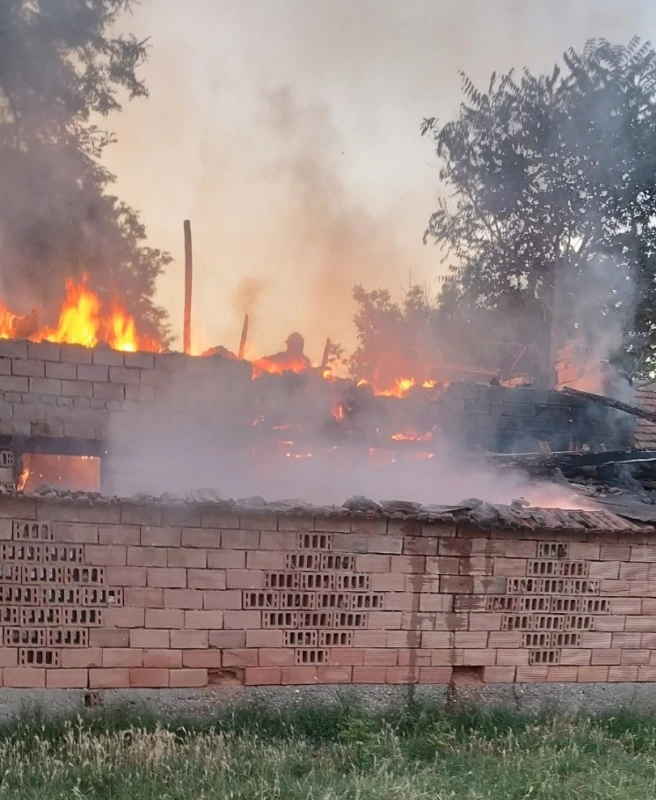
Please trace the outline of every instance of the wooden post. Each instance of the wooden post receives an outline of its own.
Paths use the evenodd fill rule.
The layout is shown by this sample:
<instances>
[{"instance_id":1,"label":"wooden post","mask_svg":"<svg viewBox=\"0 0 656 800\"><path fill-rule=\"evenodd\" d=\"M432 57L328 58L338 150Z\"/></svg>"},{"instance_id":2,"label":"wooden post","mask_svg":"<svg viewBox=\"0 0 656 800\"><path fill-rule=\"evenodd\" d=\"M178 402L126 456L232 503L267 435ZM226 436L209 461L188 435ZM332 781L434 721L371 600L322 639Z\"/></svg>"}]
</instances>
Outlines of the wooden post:
<instances>
[{"instance_id":1,"label":"wooden post","mask_svg":"<svg viewBox=\"0 0 656 800\"><path fill-rule=\"evenodd\" d=\"M184 307L183 330L183 349L185 354L189 355L191 348L191 318L193 264L192 247L191 228L189 220L185 220L183 225L184 231L185 267L185 290Z\"/></svg>"},{"instance_id":2,"label":"wooden post","mask_svg":"<svg viewBox=\"0 0 656 800\"><path fill-rule=\"evenodd\" d=\"M328 362L330 357L331 347L331 341L327 337L325 345L321 362L321 369L326 369L328 366Z\"/></svg>"},{"instance_id":3,"label":"wooden post","mask_svg":"<svg viewBox=\"0 0 656 800\"><path fill-rule=\"evenodd\" d=\"M242 330L239 348L238 357L241 361L244 357L245 353L245 348L247 340L249 324L249 318L248 314L245 314Z\"/></svg>"}]
</instances>

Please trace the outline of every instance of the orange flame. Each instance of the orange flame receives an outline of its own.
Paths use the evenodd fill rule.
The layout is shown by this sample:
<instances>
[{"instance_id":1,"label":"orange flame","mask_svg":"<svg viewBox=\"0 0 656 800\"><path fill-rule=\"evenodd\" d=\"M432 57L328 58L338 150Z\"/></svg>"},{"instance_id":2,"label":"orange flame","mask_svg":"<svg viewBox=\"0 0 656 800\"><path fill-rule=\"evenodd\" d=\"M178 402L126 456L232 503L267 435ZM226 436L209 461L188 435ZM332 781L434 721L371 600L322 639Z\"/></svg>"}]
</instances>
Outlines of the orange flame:
<instances>
[{"instance_id":1,"label":"orange flame","mask_svg":"<svg viewBox=\"0 0 656 800\"><path fill-rule=\"evenodd\" d=\"M412 378L401 378L396 380L393 387L379 392L374 393L384 396L404 397L415 384L415 380Z\"/></svg>"},{"instance_id":2,"label":"orange flame","mask_svg":"<svg viewBox=\"0 0 656 800\"><path fill-rule=\"evenodd\" d=\"M142 350L159 352L162 348L158 341L138 336L134 319L124 308L118 300L114 300L110 314L103 314L101 302L97 294L86 287L86 275L81 282L77 283L70 277L66 282L66 296L59 313L58 321L56 327L43 327L25 333L28 339L35 342L46 341L81 345L87 347L93 347L102 342L117 350L132 352ZM27 319L14 314L0 303L0 338L20 338L19 325Z\"/></svg>"},{"instance_id":3,"label":"orange flame","mask_svg":"<svg viewBox=\"0 0 656 800\"><path fill-rule=\"evenodd\" d=\"M265 373L281 374L285 372L289 372L300 373L308 369L307 363L301 359L297 361L292 359L285 361L280 361L265 357L252 361L253 379Z\"/></svg>"}]
</instances>

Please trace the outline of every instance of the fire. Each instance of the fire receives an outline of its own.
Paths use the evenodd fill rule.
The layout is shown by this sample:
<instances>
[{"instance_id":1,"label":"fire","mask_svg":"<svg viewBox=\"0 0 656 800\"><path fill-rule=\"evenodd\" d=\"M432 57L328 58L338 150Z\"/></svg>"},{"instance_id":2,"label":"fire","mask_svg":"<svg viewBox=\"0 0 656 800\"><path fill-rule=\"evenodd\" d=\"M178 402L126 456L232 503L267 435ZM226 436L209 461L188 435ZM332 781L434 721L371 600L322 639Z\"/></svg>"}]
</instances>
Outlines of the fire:
<instances>
[{"instance_id":1,"label":"fire","mask_svg":"<svg viewBox=\"0 0 656 800\"><path fill-rule=\"evenodd\" d=\"M8 310L4 305L0 304L0 338L26 338L33 342L48 341L94 347L101 341L116 350L134 352L138 350L161 352L161 347L157 341L137 335L134 318L129 314L118 300L114 300L109 314L103 313L101 301L97 294L86 286L86 275L81 282L76 282L70 277L66 282L66 296L59 313L58 321L56 327L39 327L37 311L26 317L21 317Z\"/></svg>"},{"instance_id":2,"label":"fire","mask_svg":"<svg viewBox=\"0 0 656 800\"><path fill-rule=\"evenodd\" d=\"M415 380L412 378L401 378L396 380L394 386L390 389L388 389L374 393L384 396L404 397L409 392L411 388L415 386Z\"/></svg>"},{"instance_id":3,"label":"fire","mask_svg":"<svg viewBox=\"0 0 656 800\"><path fill-rule=\"evenodd\" d=\"M308 369L307 363L302 360L295 361L291 359L285 362L270 359L266 357L262 357L251 362L253 371L253 378L258 377L264 373L281 374L285 372L289 372L300 373Z\"/></svg>"},{"instance_id":4,"label":"fire","mask_svg":"<svg viewBox=\"0 0 656 800\"><path fill-rule=\"evenodd\" d=\"M392 434L391 439L398 441L407 441L424 442L431 441L433 437L432 431L428 431L421 435L413 433L398 433Z\"/></svg>"}]
</instances>

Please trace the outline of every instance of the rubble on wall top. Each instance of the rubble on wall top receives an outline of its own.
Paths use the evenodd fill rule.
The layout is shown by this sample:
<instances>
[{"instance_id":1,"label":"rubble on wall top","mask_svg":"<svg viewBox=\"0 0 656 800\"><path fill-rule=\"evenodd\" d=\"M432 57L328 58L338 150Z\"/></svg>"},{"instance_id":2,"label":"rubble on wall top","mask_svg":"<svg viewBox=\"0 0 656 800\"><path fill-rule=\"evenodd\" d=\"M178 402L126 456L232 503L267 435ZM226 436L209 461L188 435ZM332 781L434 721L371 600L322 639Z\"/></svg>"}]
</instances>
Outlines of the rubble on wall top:
<instances>
[{"instance_id":1,"label":"rubble on wall top","mask_svg":"<svg viewBox=\"0 0 656 800\"><path fill-rule=\"evenodd\" d=\"M261 515L350 518L381 518L412 520L425 523L460 523L482 530L494 530L581 532L643 533L653 531L656 523L656 505L651 517L634 513L629 505L618 504L610 510L601 506L593 510L582 510L530 507L522 500L513 501L510 505L488 503L477 499L469 499L454 505L425 505L404 501L390 501L376 502L360 496L350 498L340 506L316 506L299 499L284 500L269 502L260 497L237 499L223 499L214 490L199 490L183 497L167 493L158 497L141 493L130 497L107 497L98 493L64 490L49 486L43 486L28 495L8 487L0 487L0 501L13 499L86 505L157 505L163 507L190 505L205 507L238 515Z\"/></svg>"}]
</instances>

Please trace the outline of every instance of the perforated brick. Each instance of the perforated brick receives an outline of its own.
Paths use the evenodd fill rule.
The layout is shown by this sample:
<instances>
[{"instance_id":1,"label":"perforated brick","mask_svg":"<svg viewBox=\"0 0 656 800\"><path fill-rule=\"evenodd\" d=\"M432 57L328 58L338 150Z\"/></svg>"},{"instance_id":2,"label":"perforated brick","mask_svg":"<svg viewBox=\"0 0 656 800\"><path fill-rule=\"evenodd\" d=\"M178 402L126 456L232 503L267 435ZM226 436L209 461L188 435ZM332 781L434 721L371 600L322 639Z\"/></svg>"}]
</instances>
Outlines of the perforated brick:
<instances>
[{"instance_id":1,"label":"perforated brick","mask_svg":"<svg viewBox=\"0 0 656 800\"><path fill-rule=\"evenodd\" d=\"M345 574L341 575L337 575L335 588L339 591L369 591L371 588L371 576L366 574Z\"/></svg>"},{"instance_id":2,"label":"perforated brick","mask_svg":"<svg viewBox=\"0 0 656 800\"><path fill-rule=\"evenodd\" d=\"M77 647L84 648L88 647L89 639L88 629L83 628L56 628L47 630L47 647L60 647L64 648Z\"/></svg>"},{"instance_id":3,"label":"perforated brick","mask_svg":"<svg viewBox=\"0 0 656 800\"><path fill-rule=\"evenodd\" d=\"M296 628L298 625L298 616L296 613L287 611L282 612L276 611L267 611L262 613L262 627L275 629L276 628Z\"/></svg>"},{"instance_id":4,"label":"perforated brick","mask_svg":"<svg viewBox=\"0 0 656 800\"><path fill-rule=\"evenodd\" d=\"M541 577L587 577L589 570L589 566L587 562L579 561L531 560L527 562L527 575Z\"/></svg>"},{"instance_id":5,"label":"perforated brick","mask_svg":"<svg viewBox=\"0 0 656 800\"><path fill-rule=\"evenodd\" d=\"M552 601L554 598L542 596L544 597L525 597L517 598L520 612L535 612L548 613L552 611Z\"/></svg>"},{"instance_id":6,"label":"perforated brick","mask_svg":"<svg viewBox=\"0 0 656 800\"><path fill-rule=\"evenodd\" d=\"M305 647L316 648L318 644L318 632L313 630L288 630L283 632L283 643L284 647Z\"/></svg>"},{"instance_id":7,"label":"perforated brick","mask_svg":"<svg viewBox=\"0 0 656 800\"><path fill-rule=\"evenodd\" d=\"M12 538L17 541L20 540L42 541L44 542L53 541L54 537L54 531L52 523L48 522L27 522L23 520L14 520L12 527Z\"/></svg>"},{"instance_id":8,"label":"perforated brick","mask_svg":"<svg viewBox=\"0 0 656 800\"><path fill-rule=\"evenodd\" d=\"M333 554L326 554L322 555L320 563L320 569L324 571L333 570L341 570L351 572L355 570L355 556L353 555L335 553Z\"/></svg>"},{"instance_id":9,"label":"perforated brick","mask_svg":"<svg viewBox=\"0 0 656 800\"><path fill-rule=\"evenodd\" d=\"M326 647L330 648L343 647L353 647L353 632L345 630L341 631L320 631L318 639L319 647Z\"/></svg>"},{"instance_id":10,"label":"perforated brick","mask_svg":"<svg viewBox=\"0 0 656 800\"><path fill-rule=\"evenodd\" d=\"M75 584L79 584L87 586L102 586L105 582L105 569L101 567L74 566L65 568L66 579L66 583Z\"/></svg>"},{"instance_id":11,"label":"perforated brick","mask_svg":"<svg viewBox=\"0 0 656 800\"><path fill-rule=\"evenodd\" d=\"M123 607L124 603L124 592L122 588L103 588L89 587L81 589L81 604L85 606L118 607Z\"/></svg>"},{"instance_id":12,"label":"perforated brick","mask_svg":"<svg viewBox=\"0 0 656 800\"><path fill-rule=\"evenodd\" d=\"M16 567L14 568L21 571L21 582L25 584L35 583L38 584L65 584L65 568L59 567L36 565L32 566Z\"/></svg>"},{"instance_id":13,"label":"perforated brick","mask_svg":"<svg viewBox=\"0 0 656 800\"><path fill-rule=\"evenodd\" d=\"M339 612L335 614L334 625L335 628L345 628L360 629L368 627L368 614L361 612Z\"/></svg>"},{"instance_id":14,"label":"perforated brick","mask_svg":"<svg viewBox=\"0 0 656 800\"><path fill-rule=\"evenodd\" d=\"M0 585L0 604L28 605L32 606L41 604L42 600L42 588L34 586L24 586Z\"/></svg>"},{"instance_id":15,"label":"perforated brick","mask_svg":"<svg viewBox=\"0 0 656 800\"><path fill-rule=\"evenodd\" d=\"M303 553L297 554L285 554L285 570L315 571L321 569L322 565L322 555L317 553Z\"/></svg>"},{"instance_id":16,"label":"perforated brick","mask_svg":"<svg viewBox=\"0 0 656 800\"><path fill-rule=\"evenodd\" d=\"M332 535L328 533L315 533L303 532L298 534L298 549L302 550L327 551L332 550Z\"/></svg>"},{"instance_id":17,"label":"perforated brick","mask_svg":"<svg viewBox=\"0 0 656 800\"><path fill-rule=\"evenodd\" d=\"M297 666L324 664L328 663L329 655L328 650L320 649L301 648L294 651L294 661Z\"/></svg>"},{"instance_id":18,"label":"perforated brick","mask_svg":"<svg viewBox=\"0 0 656 800\"><path fill-rule=\"evenodd\" d=\"M560 542L538 542L537 554L538 558L567 558L569 554L569 544Z\"/></svg>"},{"instance_id":19,"label":"perforated brick","mask_svg":"<svg viewBox=\"0 0 656 800\"><path fill-rule=\"evenodd\" d=\"M329 591L335 589L335 575L330 573L308 573L300 575L300 588L304 591Z\"/></svg>"},{"instance_id":20,"label":"perforated brick","mask_svg":"<svg viewBox=\"0 0 656 800\"><path fill-rule=\"evenodd\" d=\"M285 609L300 610L298 609L309 610L316 608L317 599L317 595L309 592L281 592L279 600L281 608Z\"/></svg>"},{"instance_id":21,"label":"perforated brick","mask_svg":"<svg viewBox=\"0 0 656 800\"><path fill-rule=\"evenodd\" d=\"M79 626L102 627L104 623L103 611L101 609L81 607L82 608L66 608L62 610L62 621L65 626Z\"/></svg>"},{"instance_id":22,"label":"perforated brick","mask_svg":"<svg viewBox=\"0 0 656 800\"><path fill-rule=\"evenodd\" d=\"M298 613L297 628L331 628L336 626L336 616L333 612L319 611L304 611Z\"/></svg>"},{"instance_id":23,"label":"perforated brick","mask_svg":"<svg viewBox=\"0 0 656 800\"><path fill-rule=\"evenodd\" d=\"M266 589L298 589L300 585L299 575L295 573L289 572L280 573L276 572L275 573L267 572L264 577L264 585Z\"/></svg>"},{"instance_id":24,"label":"perforated brick","mask_svg":"<svg viewBox=\"0 0 656 800\"><path fill-rule=\"evenodd\" d=\"M556 665L560 663L560 651L555 649L537 649L529 651L529 666L544 665Z\"/></svg>"},{"instance_id":25,"label":"perforated brick","mask_svg":"<svg viewBox=\"0 0 656 800\"><path fill-rule=\"evenodd\" d=\"M83 590L75 587L61 586L51 586L47 587L40 587L38 591L41 593L41 602L46 605L57 605L61 606L68 605L73 605L77 606L81 604L83 595Z\"/></svg>"},{"instance_id":26,"label":"perforated brick","mask_svg":"<svg viewBox=\"0 0 656 800\"><path fill-rule=\"evenodd\" d=\"M45 647L47 639L46 628L32 628L20 627L16 628L4 627L4 647L19 647L23 646L34 647Z\"/></svg>"},{"instance_id":27,"label":"perforated brick","mask_svg":"<svg viewBox=\"0 0 656 800\"><path fill-rule=\"evenodd\" d=\"M385 606L385 594L381 593L379 594L358 594L352 595L352 601L350 607L354 610L383 610Z\"/></svg>"},{"instance_id":28,"label":"perforated brick","mask_svg":"<svg viewBox=\"0 0 656 800\"><path fill-rule=\"evenodd\" d=\"M18 650L18 661L20 666L41 667L59 667L61 663L61 654L59 650L26 648L22 648Z\"/></svg>"},{"instance_id":29,"label":"perforated brick","mask_svg":"<svg viewBox=\"0 0 656 800\"><path fill-rule=\"evenodd\" d=\"M515 597L497 596L491 596L487 598L485 607L488 612L511 611L516 611L525 610L520 608L520 599Z\"/></svg>"},{"instance_id":30,"label":"perforated brick","mask_svg":"<svg viewBox=\"0 0 656 800\"><path fill-rule=\"evenodd\" d=\"M55 607L28 607L20 609L20 625L25 627L36 626L59 626L62 622L62 609Z\"/></svg>"},{"instance_id":31,"label":"perforated brick","mask_svg":"<svg viewBox=\"0 0 656 800\"><path fill-rule=\"evenodd\" d=\"M590 615L570 615L565 617L565 630L584 630L589 631L594 629L594 617Z\"/></svg>"}]
</instances>

